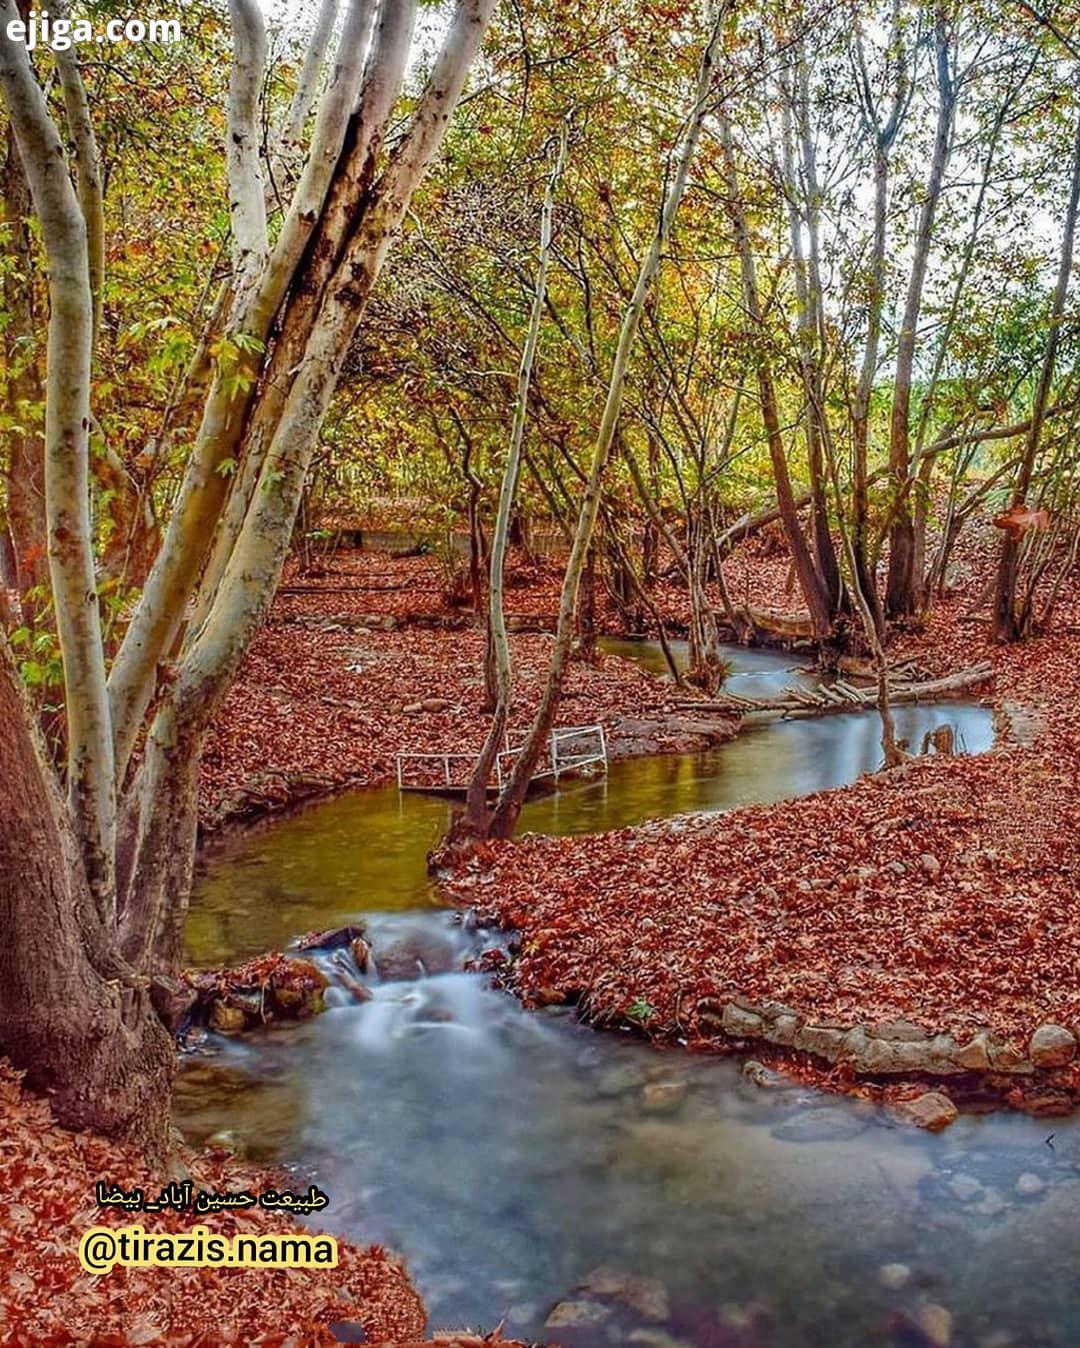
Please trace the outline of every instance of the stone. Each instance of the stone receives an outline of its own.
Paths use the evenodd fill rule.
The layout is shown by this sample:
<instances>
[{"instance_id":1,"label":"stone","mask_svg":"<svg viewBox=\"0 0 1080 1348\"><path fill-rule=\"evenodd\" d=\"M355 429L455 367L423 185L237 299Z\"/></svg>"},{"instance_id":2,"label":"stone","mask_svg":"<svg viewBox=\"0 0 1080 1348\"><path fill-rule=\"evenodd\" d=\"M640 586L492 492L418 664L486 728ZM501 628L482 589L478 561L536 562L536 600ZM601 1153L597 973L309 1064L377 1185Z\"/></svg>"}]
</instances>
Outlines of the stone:
<instances>
[{"instance_id":1,"label":"stone","mask_svg":"<svg viewBox=\"0 0 1080 1348\"><path fill-rule=\"evenodd\" d=\"M941 871L941 864L937 857L929 853L924 853L920 858L920 868L927 877L932 879L937 878Z\"/></svg>"},{"instance_id":2,"label":"stone","mask_svg":"<svg viewBox=\"0 0 1080 1348\"><path fill-rule=\"evenodd\" d=\"M992 1070L1008 1073L1030 1073L1033 1069L1030 1060L1013 1045L1006 1042L991 1040L989 1046L989 1052Z\"/></svg>"},{"instance_id":3,"label":"stone","mask_svg":"<svg viewBox=\"0 0 1080 1348\"><path fill-rule=\"evenodd\" d=\"M617 1301L647 1320L663 1321L668 1318L670 1311L667 1289L659 1279L646 1276L637 1277L608 1267L599 1267L591 1272L582 1286L582 1290L591 1294Z\"/></svg>"},{"instance_id":4,"label":"stone","mask_svg":"<svg viewBox=\"0 0 1080 1348\"><path fill-rule=\"evenodd\" d=\"M814 1106L776 1124L770 1131L773 1137L783 1141L800 1142L843 1141L861 1134L866 1126L866 1119L861 1117L852 1110L840 1107Z\"/></svg>"},{"instance_id":5,"label":"stone","mask_svg":"<svg viewBox=\"0 0 1080 1348\"><path fill-rule=\"evenodd\" d=\"M643 1071L636 1064L623 1064L611 1068L600 1074L596 1080L594 1088L597 1095L607 1098L618 1096L642 1086L644 1079Z\"/></svg>"},{"instance_id":6,"label":"stone","mask_svg":"<svg viewBox=\"0 0 1080 1348\"><path fill-rule=\"evenodd\" d=\"M310 933L300 938L295 944L295 948L301 951L316 950L334 950L350 946L356 940L364 936L365 928L359 924L350 924L341 927Z\"/></svg>"},{"instance_id":7,"label":"stone","mask_svg":"<svg viewBox=\"0 0 1080 1348\"><path fill-rule=\"evenodd\" d=\"M1046 1182L1033 1172L1024 1172L1018 1178L1015 1187L1017 1194L1024 1198L1034 1198L1041 1194L1046 1188Z\"/></svg>"},{"instance_id":8,"label":"stone","mask_svg":"<svg viewBox=\"0 0 1080 1348\"><path fill-rule=\"evenodd\" d=\"M950 1125L958 1116L958 1110L950 1098L939 1092L925 1092L914 1099L899 1102L895 1107L895 1115L903 1122L931 1131L939 1131Z\"/></svg>"},{"instance_id":9,"label":"stone","mask_svg":"<svg viewBox=\"0 0 1080 1348\"><path fill-rule=\"evenodd\" d=\"M216 1000L212 1003L208 1019L210 1027L219 1033L228 1034L238 1033L245 1028L247 1021L246 1013L240 1008L229 1004L221 1000Z\"/></svg>"},{"instance_id":10,"label":"stone","mask_svg":"<svg viewBox=\"0 0 1080 1348\"><path fill-rule=\"evenodd\" d=\"M974 1035L966 1045L959 1046L953 1053L953 1060L958 1066L971 1071L989 1071L991 1066L990 1059L990 1043L988 1034L983 1030Z\"/></svg>"},{"instance_id":11,"label":"stone","mask_svg":"<svg viewBox=\"0 0 1080 1348\"><path fill-rule=\"evenodd\" d=\"M879 1283L887 1289L895 1291L902 1289L910 1282L912 1274L909 1265L897 1262L883 1265L879 1268L878 1275Z\"/></svg>"},{"instance_id":12,"label":"stone","mask_svg":"<svg viewBox=\"0 0 1080 1348\"><path fill-rule=\"evenodd\" d=\"M856 1027L844 1037L844 1055L859 1071L874 1074L925 1072L945 1072L950 1071L949 1052L954 1046L948 1037L938 1037L932 1040L911 1041L869 1037L861 1027Z\"/></svg>"},{"instance_id":13,"label":"stone","mask_svg":"<svg viewBox=\"0 0 1080 1348\"><path fill-rule=\"evenodd\" d=\"M895 1018L876 1022L868 1028L867 1033L870 1037L899 1042L912 1043L923 1042L929 1039L930 1035L925 1029L911 1021L903 1018Z\"/></svg>"},{"instance_id":14,"label":"stone","mask_svg":"<svg viewBox=\"0 0 1080 1348\"><path fill-rule=\"evenodd\" d=\"M676 1112L684 1103L688 1093L688 1084L682 1080L661 1080L647 1083L642 1090L641 1101L642 1108L646 1113L657 1114L668 1114Z\"/></svg>"},{"instance_id":15,"label":"stone","mask_svg":"<svg viewBox=\"0 0 1080 1348\"><path fill-rule=\"evenodd\" d=\"M554 1329L563 1329L586 1328L600 1324L610 1316L612 1308L587 1300L561 1302L555 1306L545 1321L545 1328Z\"/></svg>"},{"instance_id":16,"label":"stone","mask_svg":"<svg viewBox=\"0 0 1080 1348\"><path fill-rule=\"evenodd\" d=\"M776 1015L767 1028L766 1036L769 1041L781 1046L793 1046L800 1027L799 1017L794 1012L781 1012Z\"/></svg>"},{"instance_id":17,"label":"stone","mask_svg":"<svg viewBox=\"0 0 1080 1348\"><path fill-rule=\"evenodd\" d=\"M953 1317L948 1309L936 1303L929 1303L918 1311L915 1318L928 1343L933 1348L949 1348L952 1341Z\"/></svg>"},{"instance_id":18,"label":"stone","mask_svg":"<svg viewBox=\"0 0 1080 1348\"><path fill-rule=\"evenodd\" d=\"M774 1070L757 1060L751 1059L745 1062L742 1068L742 1074L757 1086L763 1089L784 1089L792 1087L794 1083L781 1073Z\"/></svg>"},{"instance_id":19,"label":"stone","mask_svg":"<svg viewBox=\"0 0 1080 1348\"><path fill-rule=\"evenodd\" d=\"M1029 1056L1035 1067L1048 1068L1064 1066L1071 1062L1076 1055L1077 1043L1075 1036L1066 1028L1053 1023L1044 1023L1037 1027L1031 1037L1029 1045Z\"/></svg>"},{"instance_id":20,"label":"stone","mask_svg":"<svg viewBox=\"0 0 1080 1348\"><path fill-rule=\"evenodd\" d=\"M434 932L416 929L404 933L374 948L373 954L378 977L384 981L411 981L423 976L452 972L456 966L456 955L452 943Z\"/></svg>"},{"instance_id":21,"label":"stone","mask_svg":"<svg viewBox=\"0 0 1080 1348\"><path fill-rule=\"evenodd\" d=\"M950 1181L948 1187L957 1200L963 1203L968 1203L982 1193L982 1186L979 1181L968 1175L959 1174Z\"/></svg>"},{"instance_id":22,"label":"stone","mask_svg":"<svg viewBox=\"0 0 1080 1348\"><path fill-rule=\"evenodd\" d=\"M983 1198L976 1206L976 1210L985 1216L993 1217L998 1215L1006 1209L1008 1205L1003 1195L997 1189L988 1189Z\"/></svg>"},{"instance_id":23,"label":"stone","mask_svg":"<svg viewBox=\"0 0 1080 1348\"><path fill-rule=\"evenodd\" d=\"M750 1038L760 1036L764 1027L762 1016L729 1002L723 1009L721 1024L724 1033L735 1038Z\"/></svg>"},{"instance_id":24,"label":"stone","mask_svg":"<svg viewBox=\"0 0 1080 1348\"><path fill-rule=\"evenodd\" d=\"M414 703L403 706L402 713L406 715L417 715L422 714L423 708L421 703Z\"/></svg>"},{"instance_id":25,"label":"stone","mask_svg":"<svg viewBox=\"0 0 1080 1348\"><path fill-rule=\"evenodd\" d=\"M843 1029L819 1025L804 1025L794 1036L794 1045L803 1050L834 1061L842 1053L846 1034Z\"/></svg>"}]
</instances>

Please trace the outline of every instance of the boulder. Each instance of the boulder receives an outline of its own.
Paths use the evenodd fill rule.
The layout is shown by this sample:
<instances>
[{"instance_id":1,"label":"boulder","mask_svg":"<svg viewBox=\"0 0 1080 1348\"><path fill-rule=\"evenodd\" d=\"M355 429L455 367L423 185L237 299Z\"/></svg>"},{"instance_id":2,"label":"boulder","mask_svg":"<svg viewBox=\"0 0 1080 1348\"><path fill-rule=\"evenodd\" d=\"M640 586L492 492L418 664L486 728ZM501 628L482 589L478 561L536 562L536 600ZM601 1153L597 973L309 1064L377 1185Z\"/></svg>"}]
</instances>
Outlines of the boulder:
<instances>
[{"instance_id":1,"label":"boulder","mask_svg":"<svg viewBox=\"0 0 1080 1348\"><path fill-rule=\"evenodd\" d=\"M582 1290L594 1296L611 1299L629 1308L646 1320L663 1321L668 1318L670 1309L667 1290L663 1283L656 1278L644 1276L638 1277L607 1267L600 1267L591 1272L582 1286Z\"/></svg>"},{"instance_id":2,"label":"boulder","mask_svg":"<svg viewBox=\"0 0 1080 1348\"><path fill-rule=\"evenodd\" d=\"M895 1114L901 1121L931 1131L940 1131L956 1120L959 1112L950 1098L939 1092L931 1091L922 1094L912 1099L899 1102L895 1107Z\"/></svg>"},{"instance_id":3,"label":"boulder","mask_svg":"<svg viewBox=\"0 0 1080 1348\"><path fill-rule=\"evenodd\" d=\"M1048 1068L1064 1066L1071 1062L1076 1055L1077 1043L1075 1036L1065 1027L1052 1023L1043 1023L1034 1032L1029 1043L1029 1056L1035 1067Z\"/></svg>"},{"instance_id":4,"label":"boulder","mask_svg":"<svg viewBox=\"0 0 1080 1348\"><path fill-rule=\"evenodd\" d=\"M676 1112L683 1104L688 1093L687 1082L677 1079L648 1082L643 1088L641 1098L641 1106L646 1113L657 1114L668 1114Z\"/></svg>"},{"instance_id":5,"label":"boulder","mask_svg":"<svg viewBox=\"0 0 1080 1348\"><path fill-rule=\"evenodd\" d=\"M212 1003L208 1019L210 1027L219 1033L232 1034L241 1032L247 1024L247 1018L245 1013L241 1008L230 1005L221 1000L217 1000Z\"/></svg>"},{"instance_id":6,"label":"boulder","mask_svg":"<svg viewBox=\"0 0 1080 1348\"><path fill-rule=\"evenodd\" d=\"M724 1033L734 1038L752 1038L760 1036L764 1028L762 1017L754 1012L745 1009L734 1003L730 1003L723 1008L721 1023Z\"/></svg>"},{"instance_id":7,"label":"boulder","mask_svg":"<svg viewBox=\"0 0 1080 1348\"><path fill-rule=\"evenodd\" d=\"M1029 1059L1013 1045L1005 1042L990 1041L989 1052L992 1069L996 1071L1008 1073L1031 1073L1032 1065Z\"/></svg>"},{"instance_id":8,"label":"boulder","mask_svg":"<svg viewBox=\"0 0 1080 1348\"><path fill-rule=\"evenodd\" d=\"M990 1043L988 1034L984 1031L978 1031L966 1045L959 1046L953 1053L953 1059L959 1067L972 1071L990 1071Z\"/></svg>"},{"instance_id":9,"label":"boulder","mask_svg":"<svg viewBox=\"0 0 1080 1348\"><path fill-rule=\"evenodd\" d=\"M456 968L456 954L452 944L435 933L417 928L403 933L374 946L372 953L379 978L384 981L411 981L421 977L450 972Z\"/></svg>"},{"instance_id":10,"label":"boulder","mask_svg":"<svg viewBox=\"0 0 1080 1348\"><path fill-rule=\"evenodd\" d=\"M337 928L309 933L296 940L296 949L302 951L317 950L334 950L349 946L358 938L363 938L365 928L358 924L350 924Z\"/></svg>"}]
</instances>

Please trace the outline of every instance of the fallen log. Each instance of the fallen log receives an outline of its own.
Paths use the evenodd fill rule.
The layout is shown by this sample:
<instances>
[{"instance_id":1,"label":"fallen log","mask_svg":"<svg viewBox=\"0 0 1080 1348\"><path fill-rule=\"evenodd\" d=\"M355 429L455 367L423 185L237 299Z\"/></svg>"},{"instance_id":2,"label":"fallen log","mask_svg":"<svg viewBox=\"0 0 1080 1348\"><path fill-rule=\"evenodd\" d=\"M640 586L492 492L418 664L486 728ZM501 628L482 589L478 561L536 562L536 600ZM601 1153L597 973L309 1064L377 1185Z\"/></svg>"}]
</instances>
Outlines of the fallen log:
<instances>
[{"instance_id":1,"label":"fallen log","mask_svg":"<svg viewBox=\"0 0 1080 1348\"><path fill-rule=\"evenodd\" d=\"M780 509L773 507L759 512L748 512L741 516L717 538L717 547L721 555L728 551L737 543L764 527L775 522L781 518ZM801 511L811 505L812 495L808 492L796 498L794 503L796 511Z\"/></svg>"},{"instance_id":2,"label":"fallen log","mask_svg":"<svg viewBox=\"0 0 1080 1348\"><path fill-rule=\"evenodd\" d=\"M821 684L815 689L789 687L780 697L751 699L736 695L721 696L708 701L677 701L678 708L734 715L776 715L787 718L876 708L878 693L876 686L860 688L842 682L834 685ZM993 678L993 666L987 661L944 677L916 682L890 683L889 693L890 703L897 704L936 700L965 691Z\"/></svg>"}]
</instances>

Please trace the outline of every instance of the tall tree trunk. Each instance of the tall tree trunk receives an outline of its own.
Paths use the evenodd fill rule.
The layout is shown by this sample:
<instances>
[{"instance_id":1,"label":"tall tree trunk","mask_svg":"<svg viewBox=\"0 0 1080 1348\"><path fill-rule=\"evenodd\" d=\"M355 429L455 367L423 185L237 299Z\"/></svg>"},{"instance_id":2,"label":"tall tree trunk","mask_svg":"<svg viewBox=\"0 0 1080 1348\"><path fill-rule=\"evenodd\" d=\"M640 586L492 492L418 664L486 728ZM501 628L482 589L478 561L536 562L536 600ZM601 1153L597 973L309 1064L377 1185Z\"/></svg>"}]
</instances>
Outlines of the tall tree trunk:
<instances>
[{"instance_id":1,"label":"tall tree trunk","mask_svg":"<svg viewBox=\"0 0 1080 1348\"><path fill-rule=\"evenodd\" d=\"M789 207L789 227L795 270L799 364L806 397L807 458L811 493L811 530L817 567L827 594L834 623L845 606L843 586L829 522L828 486L823 455L825 391L820 348L822 289L820 266L820 189L817 173L817 157L809 117L808 75L801 40L796 49L795 84L782 76L784 169ZM798 176L796 170L796 138L800 149L800 166L805 186L805 203L800 210ZM803 242L804 224L809 248Z\"/></svg>"},{"instance_id":2,"label":"tall tree trunk","mask_svg":"<svg viewBox=\"0 0 1080 1348\"><path fill-rule=\"evenodd\" d=\"M898 342L890 435L889 463L893 494L886 594L886 615L891 618L911 617L919 608L922 575L919 571L911 503L910 460L910 421L913 373L919 321L934 224L948 162L955 114L956 92L950 67L950 39L944 6L939 6L935 16L935 49L938 92L938 111L933 153L917 229L908 289Z\"/></svg>"},{"instance_id":3,"label":"tall tree trunk","mask_svg":"<svg viewBox=\"0 0 1080 1348\"><path fill-rule=\"evenodd\" d=\"M531 383L547 296L547 279L551 248L555 193L566 161L567 127L562 128L554 163L546 185L541 212L537 270L527 330L518 372L516 396L508 448L501 483L489 561L489 595L484 687L491 702L492 721L469 783L463 817L452 821L446 840L467 846L485 837L491 824L486 795L492 771L503 746L512 707L513 675L504 604L505 564L515 519L522 519L516 507Z\"/></svg>"},{"instance_id":4,"label":"tall tree trunk","mask_svg":"<svg viewBox=\"0 0 1080 1348\"><path fill-rule=\"evenodd\" d=\"M0 739L0 916L6 931L0 960L0 1047L48 1090L61 1121L129 1137L159 1155L166 1145L172 1053L162 1020L181 946L193 862L199 755L207 727L272 599L292 533L309 463L350 342L412 195L437 153L490 17L494 0L460 0L413 116L376 176L375 154L398 94L413 20L411 0L383 0L381 31L394 30L399 61L374 44L361 90L364 51L347 42L317 117L313 148L272 249L266 250L256 137L263 37L256 0L231 0L237 42L231 86L229 156L236 287L224 329L243 359L219 359L174 524L117 662L109 701L89 523L89 386L94 308L86 225L55 125L24 46L0 42L0 82L31 190L49 263L50 308L45 453L51 584L64 669L69 744L66 807L47 774L6 648L0 649L0 721L10 727ZM161 661L173 648L225 498L220 459L243 448L245 432L261 424L257 483L203 611L206 616L172 670L148 727L147 711ZM273 332L285 343L302 330L284 389L258 382L264 339ZM146 739L117 824L116 800L135 742ZM0 0L0 30L15 18L14 0ZM350 21L363 27L365 0L351 0ZM307 247L318 230L324 250L315 257ZM250 386L236 379L238 365L252 375ZM275 415L258 421L267 399Z\"/></svg>"},{"instance_id":5,"label":"tall tree trunk","mask_svg":"<svg viewBox=\"0 0 1080 1348\"><path fill-rule=\"evenodd\" d=\"M645 303L656 275L681 202L711 94L717 60L722 43L722 21L728 7L721 2L711 16L711 30L698 72L695 97L657 226L641 264L634 290L624 313L603 412L594 447L561 592L557 627L545 688L527 738L514 763L509 781L501 792L492 819L491 830L495 837L506 838L513 834L527 790L554 725L572 645L575 613L582 571L591 542L599 506L605 472L619 424L627 374Z\"/></svg>"},{"instance_id":6,"label":"tall tree trunk","mask_svg":"<svg viewBox=\"0 0 1080 1348\"><path fill-rule=\"evenodd\" d=\"M3 330L3 390L5 403L16 425L4 435L8 443L7 497L7 526L14 566L12 585L20 594L23 621L33 624L41 608L48 577L43 438L35 410L43 403L32 278L35 270L29 223L32 204L13 129L7 126L0 196L13 264L3 272L3 307L9 319ZM36 600L30 599L32 589L41 592Z\"/></svg>"},{"instance_id":7,"label":"tall tree trunk","mask_svg":"<svg viewBox=\"0 0 1080 1348\"><path fill-rule=\"evenodd\" d=\"M1051 310L1049 331L1024 451L1011 499L1014 505L1025 504L1030 491L1056 365L1061 330L1072 267L1077 220L1080 209L1080 118L1078 118L1073 147L1071 183L1057 277ZM992 630L995 640L1009 642L1025 636L1024 616L1017 609L1017 588L1021 550L1021 537L1013 531L1007 531L1003 540L996 581Z\"/></svg>"},{"instance_id":8,"label":"tall tree trunk","mask_svg":"<svg viewBox=\"0 0 1080 1348\"><path fill-rule=\"evenodd\" d=\"M83 874L76 841L67 828L65 807L51 781L51 770L37 741L5 641L0 642L0 801L0 981L0 1051L26 1072L29 1086L48 1095L53 1112L62 1124L134 1140L160 1159L166 1144L174 1053L171 1041L152 1004L149 980L133 988L94 965L89 952L101 938L98 913Z\"/></svg>"},{"instance_id":9,"label":"tall tree trunk","mask_svg":"<svg viewBox=\"0 0 1080 1348\"><path fill-rule=\"evenodd\" d=\"M732 223L741 271L744 310L759 344L755 354L759 398L780 513L801 591L809 612L817 641L824 645L833 631L831 607L826 586L816 566L799 519L781 428L776 389L764 334L765 324L758 291L753 251L740 189L729 117L722 111L719 118L721 146L725 171L728 213Z\"/></svg>"}]
</instances>

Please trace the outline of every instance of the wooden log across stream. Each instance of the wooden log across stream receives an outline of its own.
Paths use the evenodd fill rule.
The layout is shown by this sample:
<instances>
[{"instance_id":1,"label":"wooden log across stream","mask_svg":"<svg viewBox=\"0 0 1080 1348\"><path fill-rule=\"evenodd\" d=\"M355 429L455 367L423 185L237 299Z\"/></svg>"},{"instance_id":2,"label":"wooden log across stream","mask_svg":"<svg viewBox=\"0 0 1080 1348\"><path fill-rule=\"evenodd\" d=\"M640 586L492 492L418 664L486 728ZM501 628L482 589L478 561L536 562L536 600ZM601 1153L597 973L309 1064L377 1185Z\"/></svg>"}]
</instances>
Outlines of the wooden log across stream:
<instances>
[{"instance_id":1,"label":"wooden log across stream","mask_svg":"<svg viewBox=\"0 0 1080 1348\"><path fill-rule=\"evenodd\" d=\"M877 686L857 687L839 678L830 683L820 683L814 687L789 687L779 698L747 698L730 692L708 701L686 699L675 704L680 708L740 715L767 714L790 718L874 708L877 701ZM890 703L895 704L935 700L961 693L994 677L991 662L982 662L962 671L936 679L890 683Z\"/></svg>"}]
</instances>

